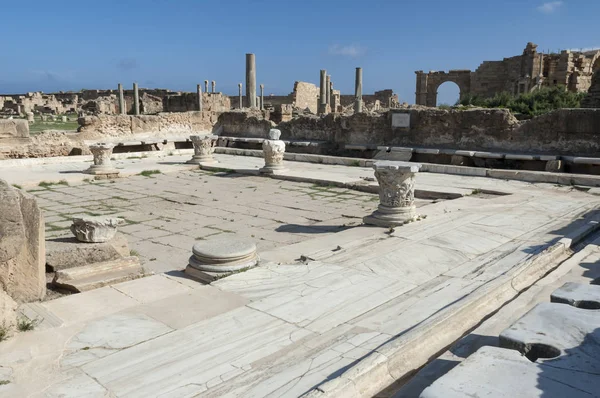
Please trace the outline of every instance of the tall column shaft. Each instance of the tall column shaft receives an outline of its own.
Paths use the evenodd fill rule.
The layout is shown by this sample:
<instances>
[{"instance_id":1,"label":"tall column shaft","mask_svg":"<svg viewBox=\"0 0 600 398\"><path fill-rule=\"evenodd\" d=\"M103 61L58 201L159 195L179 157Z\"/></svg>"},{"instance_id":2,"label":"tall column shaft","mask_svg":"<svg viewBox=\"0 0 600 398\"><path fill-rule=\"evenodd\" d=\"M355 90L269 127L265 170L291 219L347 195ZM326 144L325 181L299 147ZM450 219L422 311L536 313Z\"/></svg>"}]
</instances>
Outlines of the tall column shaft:
<instances>
[{"instance_id":1,"label":"tall column shaft","mask_svg":"<svg viewBox=\"0 0 600 398\"><path fill-rule=\"evenodd\" d=\"M362 68L358 67L356 68L355 87L355 102L354 109L355 113L359 113L362 112Z\"/></svg>"},{"instance_id":2,"label":"tall column shaft","mask_svg":"<svg viewBox=\"0 0 600 398\"><path fill-rule=\"evenodd\" d=\"M125 104L123 87L121 83L119 83L118 86L118 92L119 110L119 114L126 114L126 109Z\"/></svg>"},{"instance_id":3,"label":"tall column shaft","mask_svg":"<svg viewBox=\"0 0 600 398\"><path fill-rule=\"evenodd\" d=\"M240 83L238 84L239 94L239 109L241 109L243 108L243 104L242 87L242 83Z\"/></svg>"},{"instance_id":4,"label":"tall column shaft","mask_svg":"<svg viewBox=\"0 0 600 398\"><path fill-rule=\"evenodd\" d=\"M256 100L256 76L255 55L250 53L246 55L246 96L248 103L248 107L254 109L257 107Z\"/></svg>"},{"instance_id":5,"label":"tall column shaft","mask_svg":"<svg viewBox=\"0 0 600 398\"><path fill-rule=\"evenodd\" d=\"M197 84L197 105L198 111L202 111L202 93L201 84Z\"/></svg>"},{"instance_id":6,"label":"tall column shaft","mask_svg":"<svg viewBox=\"0 0 600 398\"><path fill-rule=\"evenodd\" d=\"M327 105L331 105L331 77L332 76L328 75L326 77L326 103Z\"/></svg>"},{"instance_id":7,"label":"tall column shaft","mask_svg":"<svg viewBox=\"0 0 600 398\"><path fill-rule=\"evenodd\" d=\"M211 83L212 87L212 93L215 93L216 91L215 92L216 88L216 81L212 81Z\"/></svg>"},{"instance_id":8,"label":"tall column shaft","mask_svg":"<svg viewBox=\"0 0 600 398\"><path fill-rule=\"evenodd\" d=\"M204 82L205 90L204 90L207 94L209 91L209 82L210 81L206 80Z\"/></svg>"},{"instance_id":9,"label":"tall column shaft","mask_svg":"<svg viewBox=\"0 0 600 398\"><path fill-rule=\"evenodd\" d=\"M133 87L134 105L134 115L140 115L140 105L139 96L138 85L137 83L133 83Z\"/></svg>"},{"instance_id":10,"label":"tall column shaft","mask_svg":"<svg viewBox=\"0 0 600 398\"><path fill-rule=\"evenodd\" d=\"M261 110L264 110L264 85L262 84L260 84L260 103L259 105Z\"/></svg>"},{"instance_id":11,"label":"tall column shaft","mask_svg":"<svg viewBox=\"0 0 600 398\"><path fill-rule=\"evenodd\" d=\"M320 88L319 113L321 114L325 113L326 103L327 103L326 84L326 70L320 70Z\"/></svg>"}]
</instances>

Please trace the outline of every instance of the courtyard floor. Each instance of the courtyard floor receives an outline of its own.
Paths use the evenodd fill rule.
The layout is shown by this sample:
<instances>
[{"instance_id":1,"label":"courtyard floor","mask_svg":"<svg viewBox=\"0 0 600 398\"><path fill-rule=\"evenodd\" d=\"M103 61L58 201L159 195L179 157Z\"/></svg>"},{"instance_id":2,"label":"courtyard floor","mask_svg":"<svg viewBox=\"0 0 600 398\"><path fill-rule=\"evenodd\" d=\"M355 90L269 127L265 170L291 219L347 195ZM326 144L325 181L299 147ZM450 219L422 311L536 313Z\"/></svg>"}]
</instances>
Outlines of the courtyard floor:
<instances>
[{"instance_id":1,"label":"courtyard floor","mask_svg":"<svg viewBox=\"0 0 600 398\"><path fill-rule=\"evenodd\" d=\"M253 175L263 160L256 158L217 155L223 171L192 170L183 156L119 161L119 166L135 174L145 170L163 170L105 182L84 182L85 161L31 166L20 175L0 166L0 177L25 187L37 197L46 217L47 240L66 235L72 217L79 215L122 216L128 224L120 229L153 276L26 306L22 309L44 319L34 331L21 333L0 344L0 379L11 381L0 388L7 396L168 397L202 396L213 397L296 397L343 375L392 344L399 346L436 333L449 334L439 326L443 320L461 316L460 309L497 292L491 288L506 279L515 281L525 265L562 239L595 229L600 219L597 196L568 187L426 173L417 176L417 188L429 192L416 202L424 220L391 230L361 225L362 217L372 212L378 204L377 195L333 186L341 182L364 181L373 174L371 169L290 162L288 174L274 179ZM182 275L194 241L233 236L255 239L262 261L259 267L204 285ZM440 352L447 344L435 337L423 351ZM372 385L384 385L400 376L391 369ZM464 318L464 329L454 331L459 336L480 320ZM484 302L491 312L507 300L498 293L498 303ZM432 200L432 193L456 195L454 200ZM42 180L57 182L68 175L70 184L37 184ZM411 363L413 370L424 364Z\"/></svg>"}]
</instances>

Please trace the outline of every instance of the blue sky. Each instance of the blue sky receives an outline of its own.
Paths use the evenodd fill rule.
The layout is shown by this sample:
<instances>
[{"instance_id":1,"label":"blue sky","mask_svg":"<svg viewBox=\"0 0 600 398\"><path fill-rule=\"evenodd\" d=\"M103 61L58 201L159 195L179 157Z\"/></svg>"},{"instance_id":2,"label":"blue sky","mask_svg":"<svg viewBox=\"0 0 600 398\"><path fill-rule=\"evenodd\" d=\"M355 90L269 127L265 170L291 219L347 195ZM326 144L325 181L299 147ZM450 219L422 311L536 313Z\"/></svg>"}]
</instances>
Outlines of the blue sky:
<instances>
[{"instance_id":1,"label":"blue sky","mask_svg":"<svg viewBox=\"0 0 600 398\"><path fill-rule=\"evenodd\" d=\"M3 35L0 68L0 93L15 93L38 90L49 91L89 88L114 88L120 82L129 87L134 80L142 86L194 91L196 84L206 80L216 80L218 92L237 94L237 83L244 82L245 52L256 53L258 83L265 84L265 93L289 94L296 79L318 83L320 69L327 69L336 88L347 94L353 93L355 67L363 66L364 94L387 88L393 88L402 101L414 103L415 70L475 69L483 60L494 60L520 54L528 41L534 41L542 50L600 47L597 19L600 14L600 0L535 1L529 0L430 0L426 2L395 0L302 0L229 0L225 1L159 0L47 1L4 1L0 10ZM446 84L440 87L440 102L454 102L459 89Z\"/></svg>"}]
</instances>

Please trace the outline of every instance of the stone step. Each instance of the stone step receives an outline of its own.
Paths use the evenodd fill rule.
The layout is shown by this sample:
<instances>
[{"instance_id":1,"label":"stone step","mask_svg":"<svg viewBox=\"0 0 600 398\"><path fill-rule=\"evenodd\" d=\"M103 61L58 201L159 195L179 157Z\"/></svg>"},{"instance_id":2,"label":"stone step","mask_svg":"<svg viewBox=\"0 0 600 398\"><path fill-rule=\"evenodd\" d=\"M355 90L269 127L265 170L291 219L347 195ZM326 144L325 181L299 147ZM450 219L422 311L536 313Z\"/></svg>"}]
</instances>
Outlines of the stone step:
<instances>
[{"instance_id":1,"label":"stone step","mask_svg":"<svg viewBox=\"0 0 600 398\"><path fill-rule=\"evenodd\" d=\"M561 287L553 292L551 296L551 302L558 303L568 304L575 307L585 309L600 309L600 286L582 284L571 282L567 282Z\"/></svg>"},{"instance_id":2,"label":"stone step","mask_svg":"<svg viewBox=\"0 0 600 398\"><path fill-rule=\"evenodd\" d=\"M53 284L61 288L77 292L81 292L94 289L137 278L144 276L144 272L137 257L132 256L110 261L57 271L53 280Z\"/></svg>"}]
</instances>

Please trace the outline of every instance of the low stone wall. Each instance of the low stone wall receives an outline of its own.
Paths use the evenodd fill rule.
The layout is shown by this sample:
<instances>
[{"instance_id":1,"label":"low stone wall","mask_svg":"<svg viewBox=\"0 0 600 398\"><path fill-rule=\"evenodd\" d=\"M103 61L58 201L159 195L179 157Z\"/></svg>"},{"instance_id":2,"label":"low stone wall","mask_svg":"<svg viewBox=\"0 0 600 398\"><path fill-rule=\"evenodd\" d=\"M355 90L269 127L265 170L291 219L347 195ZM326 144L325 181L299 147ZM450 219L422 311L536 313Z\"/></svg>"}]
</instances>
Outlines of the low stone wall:
<instances>
[{"instance_id":1,"label":"low stone wall","mask_svg":"<svg viewBox=\"0 0 600 398\"><path fill-rule=\"evenodd\" d=\"M364 113L347 116L332 114L323 117L313 116L303 116L276 125L282 132L282 140L304 140L327 141L341 148L345 145L386 145L492 151L547 153L567 155L587 155L600 156L600 109L562 109L525 121L518 121L508 109L497 109L446 110L418 106L410 108L382 113ZM266 137L270 122L260 113L227 112L220 116L215 134L249 137ZM394 113L409 114L409 127L391 127Z\"/></svg>"},{"instance_id":2,"label":"low stone wall","mask_svg":"<svg viewBox=\"0 0 600 398\"><path fill-rule=\"evenodd\" d=\"M218 113L210 112L205 112L193 111L191 112L161 113L157 115L141 115L137 116L129 115L110 115L88 116L82 117L78 119L80 136L81 139L96 139L104 137L125 137L130 135L141 134L156 136L161 136L177 134L179 133L183 135L203 131L210 131L214 123L218 117Z\"/></svg>"}]
</instances>

